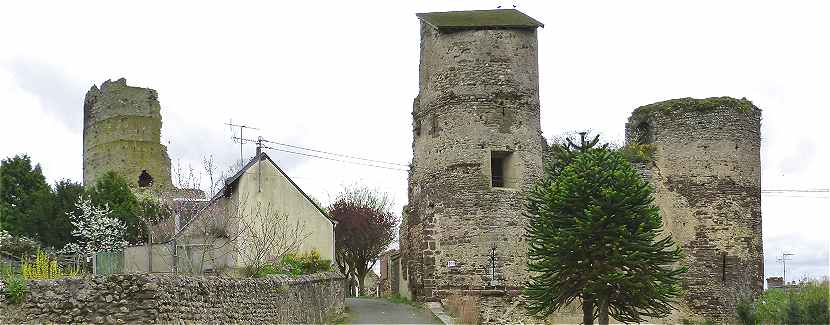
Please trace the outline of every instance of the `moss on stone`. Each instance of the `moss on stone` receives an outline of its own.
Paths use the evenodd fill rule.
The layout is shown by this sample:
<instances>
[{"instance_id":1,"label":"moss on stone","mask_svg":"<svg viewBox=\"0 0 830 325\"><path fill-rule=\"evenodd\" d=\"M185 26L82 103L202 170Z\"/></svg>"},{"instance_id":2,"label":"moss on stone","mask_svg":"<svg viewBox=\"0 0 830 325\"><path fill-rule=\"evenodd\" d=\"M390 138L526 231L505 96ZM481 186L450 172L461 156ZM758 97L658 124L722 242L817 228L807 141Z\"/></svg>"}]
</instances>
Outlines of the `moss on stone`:
<instances>
[{"instance_id":1,"label":"moss on stone","mask_svg":"<svg viewBox=\"0 0 830 325\"><path fill-rule=\"evenodd\" d=\"M443 12L421 13L415 14L418 18L439 29L470 29L493 28L512 28L527 29L531 28L544 27L542 23L523 13L514 9L498 9L496 10L481 10L463 11Z\"/></svg>"},{"instance_id":2,"label":"moss on stone","mask_svg":"<svg viewBox=\"0 0 830 325\"><path fill-rule=\"evenodd\" d=\"M632 112L631 120L639 120L645 117L660 113L678 113L688 111L694 111L707 113L722 109L734 109L743 112L748 112L754 110L761 110L750 101L745 98L737 99L730 97L714 97L703 99L688 98L683 98L667 100L639 107Z\"/></svg>"}]
</instances>

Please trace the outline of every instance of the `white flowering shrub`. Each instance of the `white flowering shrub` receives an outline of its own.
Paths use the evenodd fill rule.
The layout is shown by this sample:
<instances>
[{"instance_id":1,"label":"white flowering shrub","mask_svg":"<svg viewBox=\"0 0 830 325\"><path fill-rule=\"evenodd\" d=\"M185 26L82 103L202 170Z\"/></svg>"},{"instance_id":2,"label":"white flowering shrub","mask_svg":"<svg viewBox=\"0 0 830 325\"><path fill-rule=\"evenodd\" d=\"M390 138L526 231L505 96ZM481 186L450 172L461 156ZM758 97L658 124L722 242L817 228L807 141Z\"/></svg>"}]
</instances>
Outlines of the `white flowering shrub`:
<instances>
[{"instance_id":1,"label":"white flowering shrub","mask_svg":"<svg viewBox=\"0 0 830 325\"><path fill-rule=\"evenodd\" d=\"M80 214L68 214L74 227L72 234L78 239L78 243L68 243L61 251L64 253L71 253L80 254L89 257L94 255L98 252L110 252L123 250L127 245L127 241L125 240L126 224L122 221L116 218L110 216L111 211L108 206L98 207L92 204L90 200L81 198L76 202L76 206L80 210Z\"/></svg>"}]
</instances>

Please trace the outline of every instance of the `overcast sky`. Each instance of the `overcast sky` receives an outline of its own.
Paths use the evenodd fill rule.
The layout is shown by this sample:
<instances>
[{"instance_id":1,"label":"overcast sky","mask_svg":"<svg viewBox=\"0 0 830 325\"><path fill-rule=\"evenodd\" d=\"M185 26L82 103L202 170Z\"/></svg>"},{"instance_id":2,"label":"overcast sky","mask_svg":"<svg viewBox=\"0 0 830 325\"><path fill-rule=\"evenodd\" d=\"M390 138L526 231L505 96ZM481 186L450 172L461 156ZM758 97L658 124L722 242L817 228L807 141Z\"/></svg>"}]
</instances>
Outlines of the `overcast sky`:
<instances>
[{"instance_id":1,"label":"overcast sky","mask_svg":"<svg viewBox=\"0 0 830 325\"><path fill-rule=\"evenodd\" d=\"M175 163L198 165L202 156L213 155L218 163L229 165L239 157L239 146L231 141L232 132L224 124L231 119L261 128L256 135L286 143L404 164L411 162L411 107L418 90L419 27L415 12L479 9L513 6L546 24L538 31L542 125L546 138L571 130L590 129L603 134L608 141L622 142L625 119L635 107L672 98L726 96L749 98L762 110L763 189L830 189L830 152L826 146L830 88L830 2L693 1L685 4L663 1L584 1L564 3L549 1L427 1L327 2L305 1L259 3L233 2L233 6L193 2L64 2L8 1L0 5L0 157L26 153L41 165L50 183L62 178L82 180L82 113L84 94L94 84L125 77L130 85L157 89L162 108L164 143ZM784 251L796 254L788 265L788 279L827 276L830 246L828 213L829 193L763 195L763 229L766 276L780 276L782 266L774 260ZM406 173L271 152L268 152L304 190L326 203L345 185L361 183L392 193L399 207L406 204ZM246 156L253 155L253 146L246 146Z\"/></svg>"}]
</instances>

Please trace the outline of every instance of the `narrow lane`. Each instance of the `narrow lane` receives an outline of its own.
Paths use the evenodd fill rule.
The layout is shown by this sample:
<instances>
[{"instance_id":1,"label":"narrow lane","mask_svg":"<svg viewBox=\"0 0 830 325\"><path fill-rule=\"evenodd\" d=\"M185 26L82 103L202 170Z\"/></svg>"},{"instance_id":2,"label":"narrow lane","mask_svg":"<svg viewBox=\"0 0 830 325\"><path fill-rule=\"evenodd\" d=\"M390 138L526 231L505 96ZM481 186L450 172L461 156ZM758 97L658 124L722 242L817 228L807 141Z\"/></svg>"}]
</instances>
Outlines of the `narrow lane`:
<instances>
[{"instance_id":1,"label":"narrow lane","mask_svg":"<svg viewBox=\"0 0 830 325\"><path fill-rule=\"evenodd\" d=\"M346 302L349 309L349 323L354 324L442 324L426 309L421 309L405 304L393 303L383 299L359 298L347 298Z\"/></svg>"}]
</instances>

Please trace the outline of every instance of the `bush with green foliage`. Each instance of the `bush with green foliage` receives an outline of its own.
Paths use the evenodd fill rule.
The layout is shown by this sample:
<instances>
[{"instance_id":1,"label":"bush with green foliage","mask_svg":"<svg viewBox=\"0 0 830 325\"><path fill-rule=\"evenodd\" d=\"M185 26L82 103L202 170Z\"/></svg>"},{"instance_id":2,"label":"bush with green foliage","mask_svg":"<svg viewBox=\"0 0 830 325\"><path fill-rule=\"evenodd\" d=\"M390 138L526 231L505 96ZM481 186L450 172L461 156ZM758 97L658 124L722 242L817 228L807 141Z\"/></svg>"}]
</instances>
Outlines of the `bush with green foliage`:
<instances>
[{"instance_id":1,"label":"bush with green foliage","mask_svg":"<svg viewBox=\"0 0 830 325\"><path fill-rule=\"evenodd\" d=\"M147 240L146 230L139 217L141 209L140 203L130 187L128 181L121 176L114 172L108 172L97 178L95 185L86 189L86 195L94 205L99 207L108 206L111 212L111 216L124 222L126 226L126 240L130 243L141 243Z\"/></svg>"},{"instance_id":2,"label":"bush with green foliage","mask_svg":"<svg viewBox=\"0 0 830 325\"><path fill-rule=\"evenodd\" d=\"M7 301L12 304L20 304L23 300L27 291L28 291L27 282L25 278L18 274L12 273L4 273L2 277L3 286L3 290Z\"/></svg>"},{"instance_id":3,"label":"bush with green foliage","mask_svg":"<svg viewBox=\"0 0 830 325\"><path fill-rule=\"evenodd\" d=\"M269 275L285 275L296 276L321 272L328 272L332 270L332 264L330 260L321 259L319 252L315 249L307 253L298 255L292 254L283 256L278 263L272 263L266 264L258 270L251 272L253 277L265 277Z\"/></svg>"},{"instance_id":4,"label":"bush with green foliage","mask_svg":"<svg viewBox=\"0 0 830 325\"><path fill-rule=\"evenodd\" d=\"M80 271L76 268L61 268L58 264L57 259L49 256L46 252L39 250L34 261L29 261L28 259L24 259L20 267L20 273L26 280L41 280L56 279L71 276L77 276Z\"/></svg>"},{"instance_id":5,"label":"bush with green foliage","mask_svg":"<svg viewBox=\"0 0 830 325\"><path fill-rule=\"evenodd\" d=\"M744 300L737 307L737 317L744 324L830 324L830 307L828 300L830 293L830 286L826 280L821 282L817 281L807 281L796 287L783 289L775 288L767 290L754 301Z\"/></svg>"},{"instance_id":6,"label":"bush with green foliage","mask_svg":"<svg viewBox=\"0 0 830 325\"><path fill-rule=\"evenodd\" d=\"M618 149L618 150L627 161L634 163L645 163L654 161L655 158L656 148L653 144L641 144L631 143L633 144L628 144Z\"/></svg>"},{"instance_id":7,"label":"bush with green foliage","mask_svg":"<svg viewBox=\"0 0 830 325\"><path fill-rule=\"evenodd\" d=\"M4 230L0 230L0 256L7 258L14 259L32 257L36 256L37 251L41 249L40 244L35 240L25 237L17 237L13 236Z\"/></svg>"}]
</instances>

